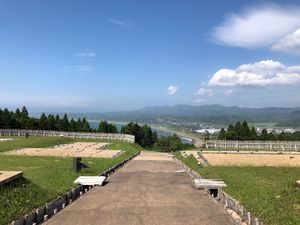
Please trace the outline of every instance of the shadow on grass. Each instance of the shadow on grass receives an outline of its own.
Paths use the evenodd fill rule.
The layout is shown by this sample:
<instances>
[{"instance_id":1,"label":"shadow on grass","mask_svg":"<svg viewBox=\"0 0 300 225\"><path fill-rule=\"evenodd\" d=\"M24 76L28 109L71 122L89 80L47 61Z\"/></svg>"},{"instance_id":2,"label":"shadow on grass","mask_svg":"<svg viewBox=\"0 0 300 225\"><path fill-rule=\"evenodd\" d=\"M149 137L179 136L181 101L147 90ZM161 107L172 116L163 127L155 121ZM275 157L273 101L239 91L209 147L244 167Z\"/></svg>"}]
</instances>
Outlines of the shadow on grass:
<instances>
[{"instance_id":1,"label":"shadow on grass","mask_svg":"<svg viewBox=\"0 0 300 225\"><path fill-rule=\"evenodd\" d=\"M21 217L25 214L34 209L38 207L44 203L45 196L49 195L49 190L46 190L38 186L27 179L22 177L0 186L0 224L7 224Z\"/></svg>"}]
</instances>

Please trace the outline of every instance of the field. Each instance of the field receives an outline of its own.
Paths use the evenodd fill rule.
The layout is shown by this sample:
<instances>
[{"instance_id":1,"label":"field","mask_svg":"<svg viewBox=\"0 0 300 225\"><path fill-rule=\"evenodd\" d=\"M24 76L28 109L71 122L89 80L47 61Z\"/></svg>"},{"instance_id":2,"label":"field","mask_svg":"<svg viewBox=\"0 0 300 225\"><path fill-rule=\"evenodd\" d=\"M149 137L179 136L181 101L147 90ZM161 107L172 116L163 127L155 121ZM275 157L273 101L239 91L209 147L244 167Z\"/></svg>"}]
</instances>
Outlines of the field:
<instances>
[{"instance_id":1,"label":"field","mask_svg":"<svg viewBox=\"0 0 300 225\"><path fill-rule=\"evenodd\" d=\"M59 156L76 157L80 157L111 158L116 156L122 153L122 150L108 150L111 143L101 142L88 142L80 141L82 142L77 142L69 144L59 145L53 147L43 148L27 148L15 150L12 150L8 152L2 153L8 155L20 155L41 156Z\"/></svg>"},{"instance_id":2,"label":"field","mask_svg":"<svg viewBox=\"0 0 300 225\"><path fill-rule=\"evenodd\" d=\"M68 190L74 185L73 182L78 175L72 171L72 158L68 157L53 157L31 156L20 156L0 155L0 170L19 170L24 171L24 178L15 181L0 187L0 224L6 224L17 218L42 205ZM84 169L79 175L95 175L109 168L141 150L138 145L119 141L112 141L108 148L114 150L124 150L124 153L114 158L83 158L83 162L91 168ZM0 151L5 151L17 149L21 147L49 147L61 144L83 141L82 139L53 138L45 137L31 137L29 138L17 138L17 141L5 142L0 142ZM85 142L95 142L95 140L84 139Z\"/></svg>"},{"instance_id":3,"label":"field","mask_svg":"<svg viewBox=\"0 0 300 225\"><path fill-rule=\"evenodd\" d=\"M295 167L300 167L300 153L286 153L282 154L271 152L258 152L260 153L252 152L233 152L219 153L202 152L201 155L208 161L210 165L215 166L263 166L290 167L288 166ZM198 157L197 151L190 151L186 154L192 154L199 162L203 164L203 160Z\"/></svg>"},{"instance_id":4,"label":"field","mask_svg":"<svg viewBox=\"0 0 300 225\"><path fill-rule=\"evenodd\" d=\"M199 166L197 160L191 155L185 158L181 157L180 153L176 151L176 157L180 159L193 169L206 178L214 178L224 180L228 187L224 188L225 192L229 193L233 197L241 202L244 206L258 217L263 220L264 224L273 225L300 225L300 190L295 188L295 181L300 179L300 167L276 167L246 166L242 167L230 166L211 166L203 167Z\"/></svg>"}]
</instances>

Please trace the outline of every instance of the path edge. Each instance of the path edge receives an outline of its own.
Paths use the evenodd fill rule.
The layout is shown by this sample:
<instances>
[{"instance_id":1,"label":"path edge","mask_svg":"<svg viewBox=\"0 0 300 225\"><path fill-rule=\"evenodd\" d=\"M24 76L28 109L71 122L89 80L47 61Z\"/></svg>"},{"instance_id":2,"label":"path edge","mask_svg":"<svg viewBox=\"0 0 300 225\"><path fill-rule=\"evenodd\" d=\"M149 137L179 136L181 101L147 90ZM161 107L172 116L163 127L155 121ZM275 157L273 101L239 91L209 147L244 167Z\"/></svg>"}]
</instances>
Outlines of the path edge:
<instances>
[{"instance_id":1,"label":"path edge","mask_svg":"<svg viewBox=\"0 0 300 225\"><path fill-rule=\"evenodd\" d=\"M90 190L96 187L91 185L87 186L79 185L76 187L71 189L64 194L59 196L55 199L38 208L33 210L19 219L15 220L10 223L12 225L36 225L41 224L45 222L52 217L69 205L75 201ZM108 177L110 176L134 158L140 154L140 150L137 153L130 157L126 159L106 170L97 175L102 176Z\"/></svg>"},{"instance_id":2,"label":"path edge","mask_svg":"<svg viewBox=\"0 0 300 225\"><path fill-rule=\"evenodd\" d=\"M219 195L215 198L211 196L214 199L224 207L226 211L234 220L238 225L263 225L263 222L261 221L256 217L249 211L237 200L225 192L223 190L219 189L218 194ZM173 158L178 165L193 179L199 179L203 178L203 177L184 163L173 155ZM207 193L209 193L210 192L206 189Z\"/></svg>"}]
</instances>

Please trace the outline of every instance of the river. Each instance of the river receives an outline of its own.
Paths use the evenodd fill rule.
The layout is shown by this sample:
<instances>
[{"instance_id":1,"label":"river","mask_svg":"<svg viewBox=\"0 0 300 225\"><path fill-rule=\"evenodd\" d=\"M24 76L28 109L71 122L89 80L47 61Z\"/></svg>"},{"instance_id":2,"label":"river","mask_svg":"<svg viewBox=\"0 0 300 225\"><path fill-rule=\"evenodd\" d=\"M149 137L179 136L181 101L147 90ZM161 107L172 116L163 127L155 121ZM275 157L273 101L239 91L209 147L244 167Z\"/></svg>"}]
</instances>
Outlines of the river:
<instances>
[{"instance_id":1,"label":"river","mask_svg":"<svg viewBox=\"0 0 300 225\"><path fill-rule=\"evenodd\" d=\"M158 137L165 136L170 136L176 133L174 132L162 130L156 128L152 128L152 130L157 132ZM185 137L180 136L181 142L185 144L192 144L192 139ZM91 127L92 128L97 129L99 125L99 122L92 120L90 120L88 121ZM113 122L117 128L119 132L123 126L126 124L122 123L117 123Z\"/></svg>"}]
</instances>

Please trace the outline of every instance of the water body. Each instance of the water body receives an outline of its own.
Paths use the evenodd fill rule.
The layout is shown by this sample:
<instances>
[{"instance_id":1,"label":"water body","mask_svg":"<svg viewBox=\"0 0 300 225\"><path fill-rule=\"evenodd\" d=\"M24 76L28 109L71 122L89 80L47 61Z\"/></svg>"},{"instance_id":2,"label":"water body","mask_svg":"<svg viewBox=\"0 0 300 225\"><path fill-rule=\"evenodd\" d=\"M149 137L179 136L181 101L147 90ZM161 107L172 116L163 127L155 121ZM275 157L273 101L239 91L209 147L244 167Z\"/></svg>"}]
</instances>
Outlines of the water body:
<instances>
[{"instance_id":1,"label":"water body","mask_svg":"<svg viewBox=\"0 0 300 225\"><path fill-rule=\"evenodd\" d=\"M176 133L174 133L174 132L162 130L156 128L152 128L152 130L157 132L158 137L166 136L170 136ZM181 142L185 144L192 144L192 139L180 136ZM95 121L88 121L91 127L92 128L97 129L99 125L99 122ZM113 123L117 128L120 133L121 128L126 124L120 123Z\"/></svg>"}]
</instances>

